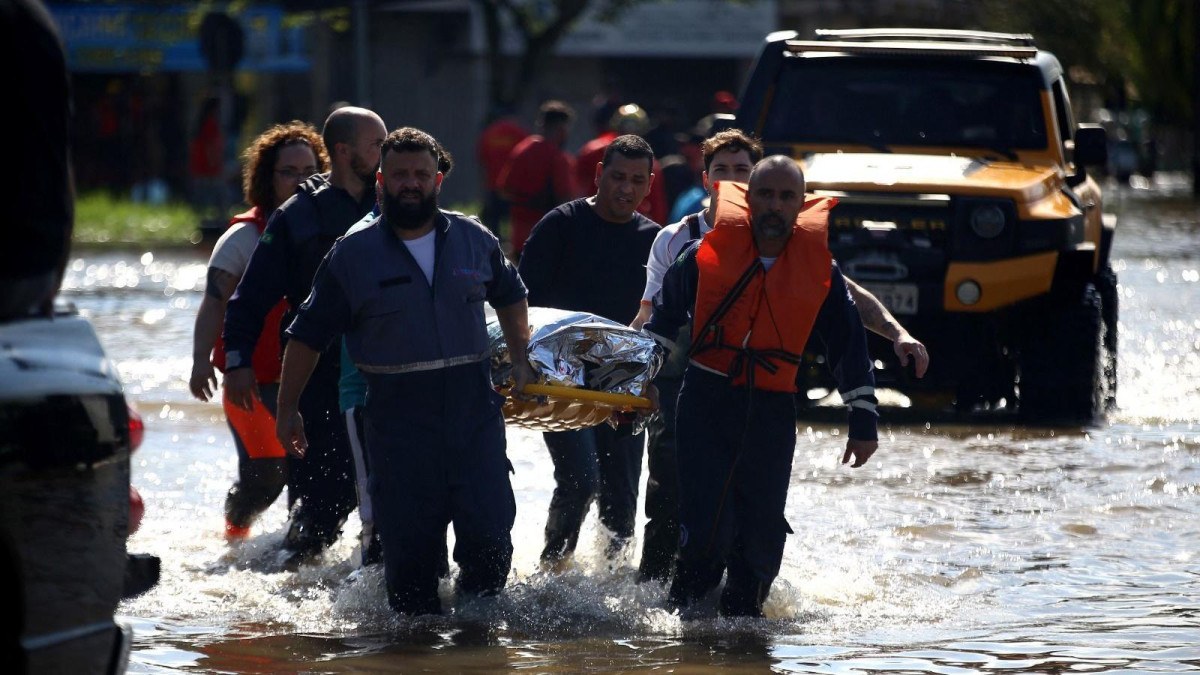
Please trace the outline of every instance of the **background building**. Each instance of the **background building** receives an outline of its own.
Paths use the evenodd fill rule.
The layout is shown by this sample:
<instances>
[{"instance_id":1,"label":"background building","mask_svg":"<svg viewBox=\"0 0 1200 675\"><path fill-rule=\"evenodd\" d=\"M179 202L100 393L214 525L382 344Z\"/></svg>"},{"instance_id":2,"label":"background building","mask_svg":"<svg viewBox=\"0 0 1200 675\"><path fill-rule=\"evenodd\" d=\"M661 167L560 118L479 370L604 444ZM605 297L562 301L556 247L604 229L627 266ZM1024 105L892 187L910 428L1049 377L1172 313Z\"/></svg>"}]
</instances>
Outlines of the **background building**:
<instances>
[{"instance_id":1,"label":"background building","mask_svg":"<svg viewBox=\"0 0 1200 675\"><path fill-rule=\"evenodd\" d=\"M500 73L518 118L531 127L538 103L551 97L573 104L579 116L567 148L573 151L594 135L591 114L597 99L639 103L659 122L684 132L711 111L714 91L738 92L764 35L774 30L908 25L979 28L989 2L934 0L643 0L612 17L599 13L608 2L592 0L541 58L522 61L529 42L512 19L489 0L283 0L279 2L195 3L133 0L124 4L65 2L49 4L62 29L75 82L77 121L76 163L80 190L103 189L140 196L185 195L188 182L188 144L206 99L219 99L231 196L238 199L238 154L247 141L271 123L299 118L320 125L332 106L343 102L375 108L391 128L409 124L428 130L444 142L459 160L455 176L445 184L443 203L462 204L479 200L481 180L473 157L476 138L498 101L493 79ZM532 28L551 26L564 2L513 2L526 11ZM1099 106L1106 101L1096 78L1084 73L1078 88ZM207 23L213 13L227 20Z\"/></svg>"}]
</instances>

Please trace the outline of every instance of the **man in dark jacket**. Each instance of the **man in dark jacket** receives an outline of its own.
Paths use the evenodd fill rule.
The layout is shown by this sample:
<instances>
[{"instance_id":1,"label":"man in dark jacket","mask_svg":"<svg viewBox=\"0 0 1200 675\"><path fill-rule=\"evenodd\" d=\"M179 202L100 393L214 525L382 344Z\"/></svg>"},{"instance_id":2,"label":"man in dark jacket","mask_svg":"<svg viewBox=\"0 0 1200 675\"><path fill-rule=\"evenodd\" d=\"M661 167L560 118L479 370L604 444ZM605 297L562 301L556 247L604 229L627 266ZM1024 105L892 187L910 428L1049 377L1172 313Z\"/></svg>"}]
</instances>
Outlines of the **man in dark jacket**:
<instances>
[{"instance_id":1,"label":"man in dark jacket","mask_svg":"<svg viewBox=\"0 0 1200 675\"><path fill-rule=\"evenodd\" d=\"M637 135L624 135L612 140L594 171L595 195L568 202L551 211L537 224L523 252L519 270L529 292L530 305L593 313L626 324L637 314L646 277L645 262L660 226L636 211L651 187L653 154L649 145ZM621 552L633 535L645 433L634 434L629 423L614 428L606 425L574 431L544 433L554 465L556 486L551 501L541 562L554 569L573 554L583 520L593 499L598 497L600 522L613 534L607 552L611 557Z\"/></svg>"},{"instance_id":2,"label":"man in dark jacket","mask_svg":"<svg viewBox=\"0 0 1200 675\"><path fill-rule=\"evenodd\" d=\"M250 410L255 389L251 358L265 315L284 296L288 301L291 316L308 295L318 266L334 242L375 205L374 177L379 163L380 147L387 132L382 119L372 111L352 106L333 111L324 124L323 137L331 159L331 172L312 176L273 214L227 307L224 335L227 364L225 386L233 403ZM289 499L292 503L291 523L283 546L290 553L287 563L292 566L310 558L337 540L345 519L356 504L352 457L338 402L339 352L335 345L305 388L301 401L310 447L304 458L289 457Z\"/></svg>"},{"instance_id":3,"label":"man in dark jacket","mask_svg":"<svg viewBox=\"0 0 1200 675\"><path fill-rule=\"evenodd\" d=\"M783 516L796 441L795 409L796 371L810 332L825 346L827 360L848 410L849 438L841 461L863 466L878 448L874 380L864 327L827 245L828 200L805 201L803 174L792 158L777 155L760 161L750 175L748 188L726 182L715 195L714 229L684 250L666 272L661 297L645 330L670 347L689 317L695 325L689 359L677 405L676 430L680 461L680 549L670 593L670 604L683 608L715 588L726 570L728 574L720 605L722 614L761 616L763 603L780 567L788 524ZM743 190L749 211L737 204Z\"/></svg>"}]
</instances>

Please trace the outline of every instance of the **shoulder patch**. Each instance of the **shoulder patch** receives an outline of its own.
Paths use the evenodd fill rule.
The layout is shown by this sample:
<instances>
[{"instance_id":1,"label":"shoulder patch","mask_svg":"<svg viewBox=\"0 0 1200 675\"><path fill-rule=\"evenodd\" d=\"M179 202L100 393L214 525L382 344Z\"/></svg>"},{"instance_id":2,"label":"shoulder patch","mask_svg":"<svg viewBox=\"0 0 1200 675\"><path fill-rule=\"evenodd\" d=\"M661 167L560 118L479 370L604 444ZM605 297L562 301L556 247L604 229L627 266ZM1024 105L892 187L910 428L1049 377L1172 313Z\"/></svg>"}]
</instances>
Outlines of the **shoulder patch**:
<instances>
[{"instance_id":1,"label":"shoulder patch","mask_svg":"<svg viewBox=\"0 0 1200 675\"><path fill-rule=\"evenodd\" d=\"M266 231L260 236L259 243L266 245L270 245L273 239L273 235L270 231Z\"/></svg>"}]
</instances>

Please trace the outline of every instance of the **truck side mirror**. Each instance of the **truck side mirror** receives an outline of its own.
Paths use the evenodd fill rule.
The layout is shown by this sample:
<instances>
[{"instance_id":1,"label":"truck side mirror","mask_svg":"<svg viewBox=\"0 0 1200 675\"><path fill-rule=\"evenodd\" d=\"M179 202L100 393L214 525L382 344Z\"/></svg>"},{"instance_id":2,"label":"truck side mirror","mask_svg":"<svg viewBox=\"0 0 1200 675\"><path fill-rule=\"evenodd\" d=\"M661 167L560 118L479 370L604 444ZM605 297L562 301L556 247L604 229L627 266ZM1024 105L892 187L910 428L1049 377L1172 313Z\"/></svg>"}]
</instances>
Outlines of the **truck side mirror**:
<instances>
[{"instance_id":1,"label":"truck side mirror","mask_svg":"<svg viewBox=\"0 0 1200 675\"><path fill-rule=\"evenodd\" d=\"M1101 166L1107 162L1107 137L1105 129L1098 125L1082 124L1077 126L1074 136L1074 161L1077 165L1092 166Z\"/></svg>"},{"instance_id":2,"label":"truck side mirror","mask_svg":"<svg viewBox=\"0 0 1200 675\"><path fill-rule=\"evenodd\" d=\"M1081 124L1076 127L1073 140L1073 150L1072 157L1075 167L1075 173L1066 179L1068 184L1073 187L1082 183L1086 179L1086 166L1104 166L1107 162L1107 135L1105 129L1099 125L1089 124Z\"/></svg>"}]
</instances>

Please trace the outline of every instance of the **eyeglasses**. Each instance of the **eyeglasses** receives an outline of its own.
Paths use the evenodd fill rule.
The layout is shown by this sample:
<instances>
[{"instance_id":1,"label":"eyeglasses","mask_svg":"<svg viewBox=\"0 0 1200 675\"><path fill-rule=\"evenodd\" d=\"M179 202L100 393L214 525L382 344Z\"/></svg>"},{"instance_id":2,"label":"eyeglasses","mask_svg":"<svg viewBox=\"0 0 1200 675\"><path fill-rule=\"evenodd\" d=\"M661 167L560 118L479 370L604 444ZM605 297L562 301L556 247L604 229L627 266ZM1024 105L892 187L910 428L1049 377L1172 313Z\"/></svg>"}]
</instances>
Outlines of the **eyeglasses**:
<instances>
[{"instance_id":1,"label":"eyeglasses","mask_svg":"<svg viewBox=\"0 0 1200 675\"><path fill-rule=\"evenodd\" d=\"M273 172L278 176L292 180L301 180L315 173L315 170L280 169Z\"/></svg>"}]
</instances>

